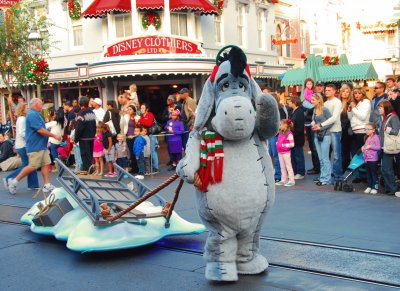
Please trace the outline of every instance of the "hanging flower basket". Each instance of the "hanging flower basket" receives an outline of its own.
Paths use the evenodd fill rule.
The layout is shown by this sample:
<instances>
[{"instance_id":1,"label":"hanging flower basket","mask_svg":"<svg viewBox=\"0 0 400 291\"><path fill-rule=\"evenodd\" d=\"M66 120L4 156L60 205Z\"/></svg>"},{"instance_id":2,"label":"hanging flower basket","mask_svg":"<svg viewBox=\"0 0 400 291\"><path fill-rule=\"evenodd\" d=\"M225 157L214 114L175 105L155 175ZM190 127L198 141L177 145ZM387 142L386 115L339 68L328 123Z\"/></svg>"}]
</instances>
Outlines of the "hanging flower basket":
<instances>
[{"instance_id":1,"label":"hanging flower basket","mask_svg":"<svg viewBox=\"0 0 400 291\"><path fill-rule=\"evenodd\" d=\"M43 59L37 59L29 62L25 67L26 73L26 77L32 82L36 84L40 85L44 84L47 80L49 76L49 67L47 62Z\"/></svg>"},{"instance_id":2,"label":"hanging flower basket","mask_svg":"<svg viewBox=\"0 0 400 291\"><path fill-rule=\"evenodd\" d=\"M154 13L145 13L142 19L142 25L144 29L146 29L151 25L152 25L158 30L161 26L161 19L159 15Z\"/></svg>"},{"instance_id":3,"label":"hanging flower basket","mask_svg":"<svg viewBox=\"0 0 400 291\"><path fill-rule=\"evenodd\" d=\"M80 1L73 0L69 0L68 3L68 7L69 15L72 20L79 20L81 17L81 6L79 2Z\"/></svg>"}]
</instances>

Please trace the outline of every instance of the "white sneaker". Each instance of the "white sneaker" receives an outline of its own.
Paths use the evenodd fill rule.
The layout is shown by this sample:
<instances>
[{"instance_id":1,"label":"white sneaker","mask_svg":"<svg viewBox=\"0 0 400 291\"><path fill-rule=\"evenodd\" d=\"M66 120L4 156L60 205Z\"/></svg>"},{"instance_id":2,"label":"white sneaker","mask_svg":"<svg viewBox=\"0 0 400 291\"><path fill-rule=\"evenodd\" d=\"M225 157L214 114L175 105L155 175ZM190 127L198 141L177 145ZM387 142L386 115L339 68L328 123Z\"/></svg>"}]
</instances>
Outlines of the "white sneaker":
<instances>
[{"instance_id":1,"label":"white sneaker","mask_svg":"<svg viewBox=\"0 0 400 291\"><path fill-rule=\"evenodd\" d=\"M9 188L9 181L12 179L9 179L3 178L4 188L7 189Z\"/></svg>"},{"instance_id":2,"label":"white sneaker","mask_svg":"<svg viewBox=\"0 0 400 291\"><path fill-rule=\"evenodd\" d=\"M370 194L374 194L374 195L378 193L376 189L372 189L370 192ZM399 192L399 194L400 194L400 193Z\"/></svg>"},{"instance_id":3,"label":"white sneaker","mask_svg":"<svg viewBox=\"0 0 400 291\"><path fill-rule=\"evenodd\" d=\"M373 190L369 187L367 188L365 188L367 189L363 192L367 194L371 193L371 190Z\"/></svg>"},{"instance_id":4,"label":"white sneaker","mask_svg":"<svg viewBox=\"0 0 400 291\"><path fill-rule=\"evenodd\" d=\"M304 179L304 176L299 174L296 174L294 177L295 180Z\"/></svg>"},{"instance_id":5,"label":"white sneaker","mask_svg":"<svg viewBox=\"0 0 400 291\"><path fill-rule=\"evenodd\" d=\"M50 183L49 183L45 185L44 186L42 189L43 192L46 193L51 193L56 187Z\"/></svg>"},{"instance_id":6,"label":"white sneaker","mask_svg":"<svg viewBox=\"0 0 400 291\"><path fill-rule=\"evenodd\" d=\"M140 180L144 179L144 176L142 175L136 175L135 178Z\"/></svg>"},{"instance_id":7,"label":"white sneaker","mask_svg":"<svg viewBox=\"0 0 400 291\"><path fill-rule=\"evenodd\" d=\"M395 196L400 198L400 191L396 192L395 191Z\"/></svg>"},{"instance_id":8,"label":"white sneaker","mask_svg":"<svg viewBox=\"0 0 400 291\"><path fill-rule=\"evenodd\" d=\"M8 189L11 194L14 195L16 194L16 192L18 181L17 181L14 179L12 179L8 184Z\"/></svg>"}]
</instances>

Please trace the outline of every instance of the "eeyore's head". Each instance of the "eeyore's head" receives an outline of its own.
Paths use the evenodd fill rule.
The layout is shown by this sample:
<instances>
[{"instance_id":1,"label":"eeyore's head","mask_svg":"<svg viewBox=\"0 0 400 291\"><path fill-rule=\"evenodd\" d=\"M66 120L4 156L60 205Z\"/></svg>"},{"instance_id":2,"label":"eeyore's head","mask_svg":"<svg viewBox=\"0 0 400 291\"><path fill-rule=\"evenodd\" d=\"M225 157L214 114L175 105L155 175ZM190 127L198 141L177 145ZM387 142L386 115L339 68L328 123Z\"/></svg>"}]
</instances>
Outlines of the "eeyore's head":
<instances>
[{"instance_id":1,"label":"eeyore's head","mask_svg":"<svg viewBox=\"0 0 400 291\"><path fill-rule=\"evenodd\" d=\"M249 137L254 131L256 119L256 114L254 104L255 97L262 92L251 76L244 52L239 48L235 46L231 46L231 50L219 59L220 65L215 67L213 73L207 81L204 88L200 99L194 126L195 130L201 130L205 125L210 130L215 131L228 140L238 140Z\"/></svg>"}]
</instances>

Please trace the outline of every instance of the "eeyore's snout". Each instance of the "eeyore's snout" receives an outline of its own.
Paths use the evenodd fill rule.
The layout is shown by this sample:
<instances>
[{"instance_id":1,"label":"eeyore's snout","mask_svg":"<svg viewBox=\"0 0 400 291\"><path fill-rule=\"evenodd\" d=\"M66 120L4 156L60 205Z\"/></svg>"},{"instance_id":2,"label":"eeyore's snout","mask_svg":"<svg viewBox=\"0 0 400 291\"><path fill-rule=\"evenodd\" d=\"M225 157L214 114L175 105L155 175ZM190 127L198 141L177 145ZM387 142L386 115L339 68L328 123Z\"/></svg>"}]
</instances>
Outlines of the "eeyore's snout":
<instances>
[{"instance_id":1,"label":"eeyore's snout","mask_svg":"<svg viewBox=\"0 0 400 291\"><path fill-rule=\"evenodd\" d=\"M212 121L212 125L215 131L216 131L227 140L238 140L249 137L253 133L255 126L255 112L253 106L251 102L248 98L241 96L234 96L232 97L224 98L219 104L216 110L216 114Z\"/></svg>"}]
</instances>

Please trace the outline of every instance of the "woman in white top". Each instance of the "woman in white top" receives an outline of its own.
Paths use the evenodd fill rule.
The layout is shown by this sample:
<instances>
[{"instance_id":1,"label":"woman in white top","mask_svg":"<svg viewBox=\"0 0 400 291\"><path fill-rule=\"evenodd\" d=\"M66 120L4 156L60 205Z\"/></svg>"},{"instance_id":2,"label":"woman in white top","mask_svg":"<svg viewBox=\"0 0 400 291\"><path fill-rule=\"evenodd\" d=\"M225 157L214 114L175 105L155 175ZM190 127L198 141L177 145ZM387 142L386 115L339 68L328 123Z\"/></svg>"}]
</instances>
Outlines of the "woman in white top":
<instances>
[{"instance_id":1,"label":"woman in white top","mask_svg":"<svg viewBox=\"0 0 400 291\"><path fill-rule=\"evenodd\" d=\"M63 136L64 116L64 112L61 107L61 109L57 110L53 115L53 120L45 124L46 128L50 130L50 132L58 136ZM51 156L53 161L58 157L57 149L60 145L62 141L50 137L49 139ZM58 171L57 170L57 163L54 162L55 168L54 172Z\"/></svg>"},{"instance_id":2,"label":"woman in white top","mask_svg":"<svg viewBox=\"0 0 400 291\"><path fill-rule=\"evenodd\" d=\"M29 160L27 154L25 146L26 145L25 136L26 119L26 115L28 111L28 106L24 103L19 103L16 108L16 114L18 117L16 123L16 134L15 147L17 152L21 159L22 165L20 167L3 179L4 185L7 190L8 188L8 181L15 178L19 174L23 168L29 164ZM39 189L39 183L37 174L36 170L27 176L27 185L28 189Z\"/></svg>"},{"instance_id":3,"label":"woman in white top","mask_svg":"<svg viewBox=\"0 0 400 291\"><path fill-rule=\"evenodd\" d=\"M351 150L353 157L357 152L364 145L365 127L369 120L371 109L371 105L370 101L366 95L366 91L364 89L356 87L353 91L353 97L351 102L348 107L347 114L350 121L351 127L353 134Z\"/></svg>"}]
</instances>

